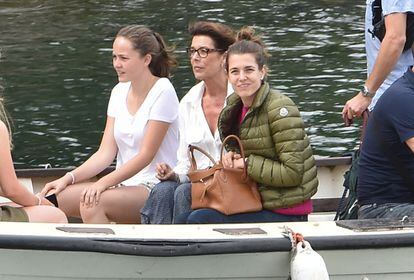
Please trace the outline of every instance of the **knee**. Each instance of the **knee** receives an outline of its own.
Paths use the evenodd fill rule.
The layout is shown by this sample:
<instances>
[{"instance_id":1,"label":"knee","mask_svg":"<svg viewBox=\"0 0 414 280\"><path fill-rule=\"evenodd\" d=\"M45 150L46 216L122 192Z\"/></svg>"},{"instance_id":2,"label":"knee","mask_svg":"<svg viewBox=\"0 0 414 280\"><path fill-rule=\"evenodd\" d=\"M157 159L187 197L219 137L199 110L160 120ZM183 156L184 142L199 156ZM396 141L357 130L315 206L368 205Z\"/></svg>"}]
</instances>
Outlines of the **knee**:
<instances>
[{"instance_id":1,"label":"knee","mask_svg":"<svg viewBox=\"0 0 414 280\"><path fill-rule=\"evenodd\" d=\"M191 184L189 183L186 183L179 185L176 189L174 193L174 201L179 201L183 199L191 199Z\"/></svg>"},{"instance_id":2,"label":"knee","mask_svg":"<svg viewBox=\"0 0 414 280\"><path fill-rule=\"evenodd\" d=\"M95 218L95 216L103 210L102 208L101 210L100 204L96 205L95 205L92 207L87 207L81 204L79 207L82 220L85 223L87 223Z\"/></svg>"},{"instance_id":3,"label":"knee","mask_svg":"<svg viewBox=\"0 0 414 280\"><path fill-rule=\"evenodd\" d=\"M67 223L68 221L68 220L64 212L59 209L55 207L50 206L50 209L48 209L48 216L47 218L48 222L55 223Z\"/></svg>"},{"instance_id":4,"label":"knee","mask_svg":"<svg viewBox=\"0 0 414 280\"><path fill-rule=\"evenodd\" d=\"M56 210L54 216L55 223L67 223L68 221L67 217L64 212L57 208L56 207L57 212Z\"/></svg>"},{"instance_id":5,"label":"knee","mask_svg":"<svg viewBox=\"0 0 414 280\"><path fill-rule=\"evenodd\" d=\"M166 181L156 184L154 187L151 191L150 194L150 196L157 197L172 197L177 186L177 183L172 181Z\"/></svg>"}]
</instances>

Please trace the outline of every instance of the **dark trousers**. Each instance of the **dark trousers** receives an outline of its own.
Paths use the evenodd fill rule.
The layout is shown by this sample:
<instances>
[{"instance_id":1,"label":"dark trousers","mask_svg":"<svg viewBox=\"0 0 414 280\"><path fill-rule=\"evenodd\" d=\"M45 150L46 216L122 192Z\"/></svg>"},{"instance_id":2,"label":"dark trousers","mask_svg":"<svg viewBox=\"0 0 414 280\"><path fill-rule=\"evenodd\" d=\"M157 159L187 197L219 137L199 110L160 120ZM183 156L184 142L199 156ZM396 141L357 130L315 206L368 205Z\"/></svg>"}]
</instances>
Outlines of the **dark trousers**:
<instances>
[{"instance_id":1,"label":"dark trousers","mask_svg":"<svg viewBox=\"0 0 414 280\"><path fill-rule=\"evenodd\" d=\"M226 215L216 210L212 209L200 209L179 215L175 218L175 223L184 224L194 224L217 223L255 223L278 222L286 222L303 221L307 221L308 217L307 215L285 215L272 212L268 210L264 210L257 212L246 213L230 215Z\"/></svg>"}]
</instances>

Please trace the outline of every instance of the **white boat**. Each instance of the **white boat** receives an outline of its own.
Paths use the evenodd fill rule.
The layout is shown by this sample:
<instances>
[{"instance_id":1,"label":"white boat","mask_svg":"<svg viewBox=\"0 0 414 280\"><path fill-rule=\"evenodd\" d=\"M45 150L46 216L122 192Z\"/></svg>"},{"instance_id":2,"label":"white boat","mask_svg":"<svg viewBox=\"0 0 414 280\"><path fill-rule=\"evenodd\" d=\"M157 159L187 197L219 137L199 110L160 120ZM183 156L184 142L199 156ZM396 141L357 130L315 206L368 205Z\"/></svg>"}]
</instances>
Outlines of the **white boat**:
<instances>
[{"instance_id":1,"label":"white boat","mask_svg":"<svg viewBox=\"0 0 414 280\"><path fill-rule=\"evenodd\" d=\"M350 158L330 158L317 161L320 183L320 188L314 199L316 213L311 215L310 222L283 223L194 225L90 225L73 223L63 224L0 223L0 279L264 279L288 279L290 268L290 256L291 242L284 234L286 227L301 234L324 259L331 279L412 279L414 275L414 261L410 259L414 251L414 232L411 221L384 222L372 221L345 221L341 226L332 220L334 210L342 191L343 174L350 162ZM33 186L35 192L46 182L65 173L66 169L48 169L44 170L18 170L18 176Z\"/></svg>"}]
</instances>

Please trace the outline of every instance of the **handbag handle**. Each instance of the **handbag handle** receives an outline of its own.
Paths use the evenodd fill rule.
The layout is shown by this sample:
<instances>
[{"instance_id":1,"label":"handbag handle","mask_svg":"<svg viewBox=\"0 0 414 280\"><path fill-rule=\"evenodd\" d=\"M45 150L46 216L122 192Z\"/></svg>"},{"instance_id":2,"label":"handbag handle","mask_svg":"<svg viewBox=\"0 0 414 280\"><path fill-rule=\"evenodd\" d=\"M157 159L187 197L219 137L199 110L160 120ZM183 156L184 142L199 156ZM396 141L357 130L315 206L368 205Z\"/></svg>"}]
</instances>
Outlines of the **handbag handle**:
<instances>
[{"instance_id":1,"label":"handbag handle","mask_svg":"<svg viewBox=\"0 0 414 280\"><path fill-rule=\"evenodd\" d=\"M197 150L209 158L212 163L214 164L215 162L214 158L208 153L202 149L196 146L194 146L190 144L188 147L189 159L190 159L191 167L192 170L196 170L197 168L197 166L194 155L194 150Z\"/></svg>"},{"instance_id":2,"label":"handbag handle","mask_svg":"<svg viewBox=\"0 0 414 280\"><path fill-rule=\"evenodd\" d=\"M240 138L235 135L229 135L223 140L222 144L220 156L220 162L222 165L222 158L225 145L228 141L230 139L235 139L238 144L240 150L240 154L243 160L243 174L246 179L247 175L247 168L245 160L244 161L245 157L244 150Z\"/></svg>"}]
</instances>

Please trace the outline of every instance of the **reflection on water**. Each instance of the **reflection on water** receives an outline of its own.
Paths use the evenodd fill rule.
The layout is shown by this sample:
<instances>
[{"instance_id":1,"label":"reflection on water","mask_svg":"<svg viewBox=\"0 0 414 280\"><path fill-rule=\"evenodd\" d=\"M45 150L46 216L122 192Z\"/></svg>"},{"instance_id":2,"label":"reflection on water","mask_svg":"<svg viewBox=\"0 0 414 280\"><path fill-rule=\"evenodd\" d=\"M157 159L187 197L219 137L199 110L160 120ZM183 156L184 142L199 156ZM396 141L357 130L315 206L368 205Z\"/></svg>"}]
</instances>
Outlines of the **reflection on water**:
<instances>
[{"instance_id":1,"label":"reflection on water","mask_svg":"<svg viewBox=\"0 0 414 280\"><path fill-rule=\"evenodd\" d=\"M105 119L107 103L111 89L117 80L111 65L111 50L113 37L122 26L129 24L145 24L160 32L168 42L175 45L180 64L172 79L177 91L181 97L195 82L184 50L188 43L187 26L189 22L197 20L214 20L226 23L236 28L246 25L254 25L263 34L271 54L269 79L273 87L282 90L297 103L305 120L315 153L321 155L339 155L353 148L358 134L357 127L344 128L339 117L343 103L358 90L364 79L366 66L363 41L363 25L364 1L329 0L241 1L225 0L169 1L165 0L143 1L96 0L92 1L34 0L0 0L0 46L3 55L0 65L1 82L6 88L5 94L9 111L14 121L15 161L25 166L35 166L48 162L55 166L74 166L84 161L99 145Z\"/></svg>"}]
</instances>

